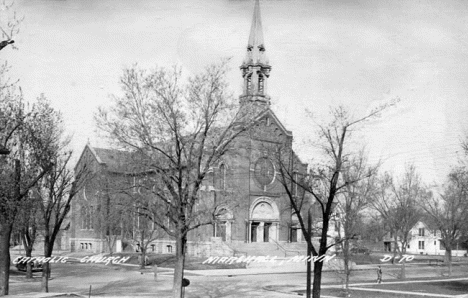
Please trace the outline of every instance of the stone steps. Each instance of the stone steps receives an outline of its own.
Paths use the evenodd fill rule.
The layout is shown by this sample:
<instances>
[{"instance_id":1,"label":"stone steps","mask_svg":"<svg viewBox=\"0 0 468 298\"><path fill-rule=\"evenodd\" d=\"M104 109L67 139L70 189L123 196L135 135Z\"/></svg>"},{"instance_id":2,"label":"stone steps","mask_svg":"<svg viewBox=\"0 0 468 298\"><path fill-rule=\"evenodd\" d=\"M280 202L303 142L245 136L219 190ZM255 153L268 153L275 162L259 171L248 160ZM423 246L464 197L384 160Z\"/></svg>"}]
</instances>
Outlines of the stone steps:
<instances>
[{"instance_id":1,"label":"stone steps","mask_svg":"<svg viewBox=\"0 0 468 298\"><path fill-rule=\"evenodd\" d=\"M238 252L245 254L249 256L270 256L285 257L285 251L277 246L275 243L267 242L261 243L244 243L232 244L233 249ZM295 251L291 251L290 252L288 248L284 248L286 249L286 256L295 255L299 254L301 250Z\"/></svg>"}]
</instances>

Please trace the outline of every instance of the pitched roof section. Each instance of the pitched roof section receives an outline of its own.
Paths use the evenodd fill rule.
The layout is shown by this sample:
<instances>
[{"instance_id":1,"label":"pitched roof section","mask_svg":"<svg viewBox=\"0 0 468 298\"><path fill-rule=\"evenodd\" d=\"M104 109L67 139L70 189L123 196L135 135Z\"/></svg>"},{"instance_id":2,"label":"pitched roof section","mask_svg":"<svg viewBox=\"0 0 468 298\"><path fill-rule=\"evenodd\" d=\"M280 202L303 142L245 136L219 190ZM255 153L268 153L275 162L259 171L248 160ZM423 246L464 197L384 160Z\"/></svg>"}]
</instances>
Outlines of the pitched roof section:
<instances>
[{"instance_id":1,"label":"pitched roof section","mask_svg":"<svg viewBox=\"0 0 468 298\"><path fill-rule=\"evenodd\" d=\"M270 108L269 108L258 114L255 120L257 121L266 116L270 116L273 120L280 128L284 134L290 137L292 137L292 131L286 129L286 128L281 122L275 114Z\"/></svg>"},{"instance_id":2,"label":"pitched roof section","mask_svg":"<svg viewBox=\"0 0 468 298\"><path fill-rule=\"evenodd\" d=\"M121 173L130 173L136 170L136 165L141 165L141 156L134 152L123 151L121 150L91 147L88 143L84 149L75 167L75 171L78 165L84 163L90 162L89 155L98 164L105 167L108 171L112 172Z\"/></svg>"},{"instance_id":3,"label":"pitched roof section","mask_svg":"<svg viewBox=\"0 0 468 298\"><path fill-rule=\"evenodd\" d=\"M134 169L135 161L137 157L135 153L121 150L100 148L92 147L92 150L96 157L96 158L100 164L105 164L108 170L114 172L130 172Z\"/></svg>"}]
</instances>

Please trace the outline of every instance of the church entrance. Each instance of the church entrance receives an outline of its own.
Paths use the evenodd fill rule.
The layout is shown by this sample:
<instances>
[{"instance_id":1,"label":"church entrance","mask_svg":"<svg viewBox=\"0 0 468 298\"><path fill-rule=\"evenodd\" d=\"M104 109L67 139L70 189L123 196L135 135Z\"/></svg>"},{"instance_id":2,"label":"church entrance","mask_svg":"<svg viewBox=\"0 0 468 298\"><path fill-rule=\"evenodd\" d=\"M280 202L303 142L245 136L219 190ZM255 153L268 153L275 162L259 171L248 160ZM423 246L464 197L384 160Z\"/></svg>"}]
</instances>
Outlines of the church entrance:
<instances>
[{"instance_id":1,"label":"church entrance","mask_svg":"<svg viewBox=\"0 0 468 298\"><path fill-rule=\"evenodd\" d=\"M251 237L250 242L257 242L257 230L259 226L260 223L258 222L252 222L251 225Z\"/></svg>"},{"instance_id":2,"label":"church entrance","mask_svg":"<svg viewBox=\"0 0 468 298\"><path fill-rule=\"evenodd\" d=\"M270 228L272 224L271 222L265 222L264 225L264 242L269 242L270 240Z\"/></svg>"},{"instance_id":3,"label":"church entrance","mask_svg":"<svg viewBox=\"0 0 468 298\"><path fill-rule=\"evenodd\" d=\"M271 222L251 222L250 233L251 237L250 238L250 242L270 242L271 232L273 229L274 224Z\"/></svg>"},{"instance_id":4,"label":"church entrance","mask_svg":"<svg viewBox=\"0 0 468 298\"><path fill-rule=\"evenodd\" d=\"M248 242L267 242L278 241L279 228L279 213L275 202L268 198L258 198L253 202L251 210L251 217L250 224L249 235Z\"/></svg>"}]
</instances>

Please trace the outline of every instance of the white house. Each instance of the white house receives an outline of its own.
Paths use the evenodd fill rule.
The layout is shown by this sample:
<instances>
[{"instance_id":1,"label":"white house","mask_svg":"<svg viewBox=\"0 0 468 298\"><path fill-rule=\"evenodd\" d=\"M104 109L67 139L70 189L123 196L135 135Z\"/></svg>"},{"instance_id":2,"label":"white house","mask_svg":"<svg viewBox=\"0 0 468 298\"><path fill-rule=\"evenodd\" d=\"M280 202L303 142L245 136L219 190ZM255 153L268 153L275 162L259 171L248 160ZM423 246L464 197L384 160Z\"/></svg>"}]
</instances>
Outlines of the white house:
<instances>
[{"instance_id":1,"label":"white house","mask_svg":"<svg viewBox=\"0 0 468 298\"><path fill-rule=\"evenodd\" d=\"M441 240L441 231L434 229L432 229L425 223L419 220L410 231L409 239L410 239L405 251L410 254L437 255L445 255L445 248ZM385 251L390 251L394 248L393 240L389 237L384 238L384 245ZM454 248L452 251L452 256L464 256L466 250ZM401 245L400 243L397 245Z\"/></svg>"},{"instance_id":2,"label":"white house","mask_svg":"<svg viewBox=\"0 0 468 298\"><path fill-rule=\"evenodd\" d=\"M441 255L445 254L445 249L440 239L441 238L440 231L430 229L428 225L419 220L411 230L409 239L410 239L406 249L407 252L412 254L437 255Z\"/></svg>"}]
</instances>

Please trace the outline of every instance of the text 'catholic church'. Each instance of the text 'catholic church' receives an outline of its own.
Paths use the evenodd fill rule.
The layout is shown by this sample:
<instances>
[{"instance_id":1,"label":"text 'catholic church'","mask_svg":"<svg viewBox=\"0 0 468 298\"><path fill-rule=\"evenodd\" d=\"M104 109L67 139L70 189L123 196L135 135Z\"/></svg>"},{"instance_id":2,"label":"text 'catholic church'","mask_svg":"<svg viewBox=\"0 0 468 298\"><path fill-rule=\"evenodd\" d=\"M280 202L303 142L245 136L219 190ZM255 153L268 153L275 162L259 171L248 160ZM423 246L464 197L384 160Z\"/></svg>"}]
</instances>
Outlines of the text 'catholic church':
<instances>
[{"instance_id":1,"label":"text 'catholic church'","mask_svg":"<svg viewBox=\"0 0 468 298\"><path fill-rule=\"evenodd\" d=\"M270 108L270 98L267 94L267 84L271 69L266 54L266 49L263 36L259 2L256 0L245 60L240 67L244 81L243 92L240 96L240 109L246 109L250 113L258 111L255 116L259 121L248 133L236 140L235 148L227 152L219 163L215 165L201 191L219 197L223 196L235 202L220 208L217 222L212 225L204 226L189 233L188 254L199 255L231 254L236 251L245 251L258 250L261 245L262 254L268 254L269 248L285 247L302 249L302 234L292 212L288 197L278 178L277 164L266 148L278 146L292 150L292 132L287 130L281 123ZM89 251L95 253L106 252L109 248L103 238L103 232L93 224L93 213L100 208L99 194L102 193L102 184L89 182L81 191L73 204L71 216L70 245L72 251ZM117 181L124 161L129 154L118 150L95 148L87 144L78 162L88 162L96 175ZM161 236L148 246L148 252L167 253L175 252L174 241L167 236ZM139 242L120 237L113 251L138 251ZM300 162L293 153L297 165L294 170L300 173L306 173L307 165Z\"/></svg>"}]
</instances>

